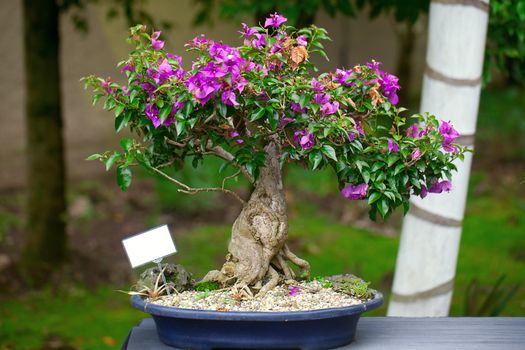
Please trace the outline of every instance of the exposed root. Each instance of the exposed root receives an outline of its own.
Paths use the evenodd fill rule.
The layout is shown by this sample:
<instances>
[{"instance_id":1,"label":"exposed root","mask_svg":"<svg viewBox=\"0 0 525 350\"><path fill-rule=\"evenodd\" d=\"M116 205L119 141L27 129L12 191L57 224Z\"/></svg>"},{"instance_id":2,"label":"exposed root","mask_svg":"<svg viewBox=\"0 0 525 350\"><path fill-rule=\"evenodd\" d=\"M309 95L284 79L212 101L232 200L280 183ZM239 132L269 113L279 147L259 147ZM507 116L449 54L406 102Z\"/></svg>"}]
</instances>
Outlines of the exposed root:
<instances>
[{"instance_id":1,"label":"exposed root","mask_svg":"<svg viewBox=\"0 0 525 350\"><path fill-rule=\"evenodd\" d=\"M283 247L283 252L286 257L287 258L301 269L304 277L309 277L310 275L310 265L307 261L302 259L298 257L293 253L290 250L286 244Z\"/></svg>"},{"instance_id":2,"label":"exposed root","mask_svg":"<svg viewBox=\"0 0 525 350\"><path fill-rule=\"evenodd\" d=\"M274 288L278 284L280 277L276 270L270 265L268 269L268 274L270 278L268 282L261 288L257 295L257 296L261 296L265 295L268 291Z\"/></svg>"},{"instance_id":3,"label":"exposed root","mask_svg":"<svg viewBox=\"0 0 525 350\"><path fill-rule=\"evenodd\" d=\"M294 272L286 262L282 252L280 252L276 255L277 265L283 273L287 281L295 278L295 274Z\"/></svg>"}]
</instances>

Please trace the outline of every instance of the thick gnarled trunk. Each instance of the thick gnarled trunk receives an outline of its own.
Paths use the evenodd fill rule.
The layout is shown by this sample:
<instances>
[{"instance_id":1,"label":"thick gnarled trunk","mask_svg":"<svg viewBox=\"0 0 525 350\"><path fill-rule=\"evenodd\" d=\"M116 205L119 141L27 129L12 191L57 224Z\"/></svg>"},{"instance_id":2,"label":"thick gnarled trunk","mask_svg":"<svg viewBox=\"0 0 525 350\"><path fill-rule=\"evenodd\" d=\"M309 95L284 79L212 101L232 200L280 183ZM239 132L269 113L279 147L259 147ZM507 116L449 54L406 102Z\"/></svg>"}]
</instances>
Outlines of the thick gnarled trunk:
<instances>
[{"instance_id":1,"label":"thick gnarled trunk","mask_svg":"<svg viewBox=\"0 0 525 350\"><path fill-rule=\"evenodd\" d=\"M232 227L232 234L225 263L220 271L211 271L205 276L204 281L215 281L225 284L234 284L241 287L249 287L259 290L259 294L263 294L277 285L281 278L290 279L296 277L293 271L286 262L290 261L300 267L304 274L309 274L309 264L292 253L286 245L286 241L288 237L288 222L286 210L286 204L279 161L280 155L279 145L275 142L270 142L266 147L267 156L265 165L261 170L254 189L249 200L245 205Z\"/></svg>"}]
</instances>

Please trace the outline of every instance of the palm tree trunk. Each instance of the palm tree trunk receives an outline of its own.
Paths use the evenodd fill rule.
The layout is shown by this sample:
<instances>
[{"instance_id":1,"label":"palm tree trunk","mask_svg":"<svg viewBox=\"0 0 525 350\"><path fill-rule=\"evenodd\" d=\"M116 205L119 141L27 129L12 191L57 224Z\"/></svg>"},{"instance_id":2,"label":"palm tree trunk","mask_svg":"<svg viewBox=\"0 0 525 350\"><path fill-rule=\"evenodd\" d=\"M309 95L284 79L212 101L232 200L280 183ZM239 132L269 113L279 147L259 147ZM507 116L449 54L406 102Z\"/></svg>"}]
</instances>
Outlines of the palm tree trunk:
<instances>
[{"instance_id":1,"label":"palm tree trunk","mask_svg":"<svg viewBox=\"0 0 525 350\"><path fill-rule=\"evenodd\" d=\"M22 261L23 268L33 278L63 262L66 256L66 245L65 220L66 211L65 194L65 169L63 151L59 61L59 11L55 0L23 0L26 89L27 93L26 99L27 159L27 177L28 189L27 208L28 216L27 225L28 239L23 252Z\"/></svg>"},{"instance_id":2,"label":"palm tree trunk","mask_svg":"<svg viewBox=\"0 0 525 350\"><path fill-rule=\"evenodd\" d=\"M411 208L403 224L391 299L388 311L388 316L444 316L448 314L452 295L469 179L472 156L468 152L464 162L457 162L458 172L453 175L453 189L449 194L431 195L423 200L416 198L411 198ZM430 7L429 26L429 39L427 51L427 64L423 84L421 110L430 112L446 120L451 120L462 136L459 142L472 147L474 136L479 102L481 78L489 9L488 0L465 1L459 0L433 0Z\"/></svg>"}]
</instances>

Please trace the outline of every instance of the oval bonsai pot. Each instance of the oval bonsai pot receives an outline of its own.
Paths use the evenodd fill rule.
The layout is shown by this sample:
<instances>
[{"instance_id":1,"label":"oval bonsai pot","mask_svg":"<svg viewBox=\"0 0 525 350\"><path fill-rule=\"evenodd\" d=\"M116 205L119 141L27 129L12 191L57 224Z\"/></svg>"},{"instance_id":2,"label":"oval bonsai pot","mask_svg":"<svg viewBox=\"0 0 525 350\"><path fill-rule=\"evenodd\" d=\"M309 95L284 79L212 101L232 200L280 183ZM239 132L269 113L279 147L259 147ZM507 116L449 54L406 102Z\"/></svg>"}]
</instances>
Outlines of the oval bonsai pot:
<instances>
[{"instance_id":1,"label":"oval bonsai pot","mask_svg":"<svg viewBox=\"0 0 525 350\"><path fill-rule=\"evenodd\" d=\"M156 325L159 338L164 344L183 349L194 349L205 350L227 348L250 349L300 349L307 350L335 348L350 343L354 338L358 321L362 313L380 307L383 302L383 295L377 291L373 298L361 304L340 308L286 312L224 312L205 310L195 310L164 306L148 303L139 296L133 296L130 301L134 307L152 315Z\"/></svg>"}]
</instances>

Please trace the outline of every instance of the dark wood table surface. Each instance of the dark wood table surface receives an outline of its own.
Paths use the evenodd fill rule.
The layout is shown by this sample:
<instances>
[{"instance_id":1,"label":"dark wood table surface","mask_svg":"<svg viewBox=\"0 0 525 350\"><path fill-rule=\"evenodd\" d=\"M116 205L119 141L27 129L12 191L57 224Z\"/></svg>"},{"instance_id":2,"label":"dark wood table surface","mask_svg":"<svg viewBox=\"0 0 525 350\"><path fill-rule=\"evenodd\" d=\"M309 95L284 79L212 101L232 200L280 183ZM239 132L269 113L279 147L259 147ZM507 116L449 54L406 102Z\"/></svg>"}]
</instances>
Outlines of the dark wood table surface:
<instances>
[{"instance_id":1,"label":"dark wood table surface","mask_svg":"<svg viewBox=\"0 0 525 350\"><path fill-rule=\"evenodd\" d=\"M498 350L525 350L525 317L462 317L428 318L368 317L364 317L359 321L356 338L353 343L338 349L367 350L443 349L460 350L481 350L485 349ZM122 350L174 350L175 348L162 344L158 339L154 322L150 317L143 320L131 330L126 343L123 346Z\"/></svg>"}]
</instances>

